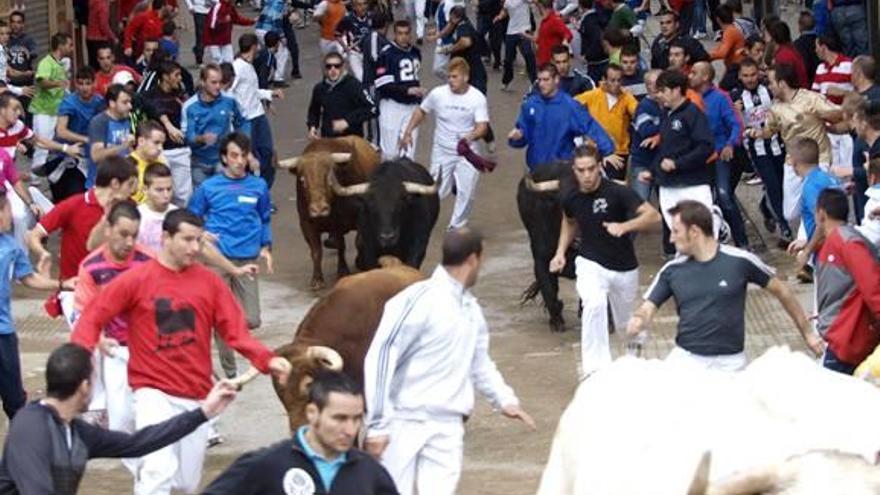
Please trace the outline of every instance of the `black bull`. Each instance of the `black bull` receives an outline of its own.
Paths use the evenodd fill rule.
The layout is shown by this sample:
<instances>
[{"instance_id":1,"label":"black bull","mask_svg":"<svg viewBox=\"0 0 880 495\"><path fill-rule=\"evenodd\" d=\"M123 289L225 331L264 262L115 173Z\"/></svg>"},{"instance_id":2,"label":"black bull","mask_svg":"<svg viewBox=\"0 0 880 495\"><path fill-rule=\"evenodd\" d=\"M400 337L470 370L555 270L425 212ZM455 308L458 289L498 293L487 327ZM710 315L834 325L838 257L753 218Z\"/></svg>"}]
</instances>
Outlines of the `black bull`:
<instances>
[{"instance_id":1,"label":"black bull","mask_svg":"<svg viewBox=\"0 0 880 495\"><path fill-rule=\"evenodd\" d=\"M386 161L373 171L366 186L358 196L360 200L357 229L358 233L356 242L358 249L356 265L361 271L379 267L379 257L386 255L395 256L407 265L419 269L424 259L431 233L439 214L439 201L437 184L425 168L409 159L403 158L392 161Z\"/></svg>"},{"instance_id":2,"label":"black bull","mask_svg":"<svg viewBox=\"0 0 880 495\"><path fill-rule=\"evenodd\" d=\"M565 191L574 186L570 162L559 161L537 167L534 172L522 178L518 186L517 203L520 217L528 233L534 265L535 280L524 292L521 300L523 304L533 299L540 293L550 317L549 323L552 331L564 331L565 327L562 315L563 303L558 297L558 275L549 272L549 265L556 252L561 229L562 211L560 198ZM575 279L574 266L575 251L573 242L566 254L566 264L561 276L571 279Z\"/></svg>"}]
</instances>

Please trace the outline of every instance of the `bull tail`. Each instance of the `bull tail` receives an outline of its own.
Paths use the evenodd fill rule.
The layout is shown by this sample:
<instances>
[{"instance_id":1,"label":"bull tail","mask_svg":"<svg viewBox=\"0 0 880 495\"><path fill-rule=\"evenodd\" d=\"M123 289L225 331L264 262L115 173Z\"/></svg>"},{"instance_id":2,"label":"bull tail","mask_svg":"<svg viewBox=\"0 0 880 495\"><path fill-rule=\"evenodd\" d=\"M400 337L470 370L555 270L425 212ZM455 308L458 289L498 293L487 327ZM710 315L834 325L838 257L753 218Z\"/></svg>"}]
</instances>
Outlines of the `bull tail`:
<instances>
[{"instance_id":1,"label":"bull tail","mask_svg":"<svg viewBox=\"0 0 880 495\"><path fill-rule=\"evenodd\" d=\"M540 286L537 280L535 280L522 292L519 303L521 307L529 302L534 300L540 292Z\"/></svg>"}]
</instances>

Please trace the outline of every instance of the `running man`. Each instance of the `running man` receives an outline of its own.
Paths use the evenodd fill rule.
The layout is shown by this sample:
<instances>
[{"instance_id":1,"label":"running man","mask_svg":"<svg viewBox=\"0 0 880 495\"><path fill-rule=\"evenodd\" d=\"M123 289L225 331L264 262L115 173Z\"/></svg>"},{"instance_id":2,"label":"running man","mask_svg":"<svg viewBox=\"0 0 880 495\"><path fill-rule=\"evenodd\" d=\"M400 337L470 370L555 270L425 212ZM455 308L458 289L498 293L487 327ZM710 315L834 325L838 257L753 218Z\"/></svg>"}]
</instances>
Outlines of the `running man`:
<instances>
[{"instance_id":1,"label":"running man","mask_svg":"<svg viewBox=\"0 0 880 495\"><path fill-rule=\"evenodd\" d=\"M421 51L412 45L412 30L409 21L399 20L394 23L394 39L381 49L376 65L375 72L376 76L375 83L379 112L380 144L384 161L398 157L398 142L409 118L421 102L427 90L420 85ZM418 129L413 131L412 145L406 149L406 157L414 159L418 136Z\"/></svg>"},{"instance_id":2,"label":"running man","mask_svg":"<svg viewBox=\"0 0 880 495\"><path fill-rule=\"evenodd\" d=\"M550 264L550 271L558 273L563 270L566 260L565 253L578 231L582 233L576 260L577 290L583 305L581 341L581 368L584 376L611 362L607 309L610 305L615 328L624 329L633 311L638 294L639 273L632 235L660 224L662 217L649 203L639 197L633 189L603 177L601 157L595 147L583 145L576 149L572 168L577 184L562 197L563 217L557 252Z\"/></svg>"},{"instance_id":3,"label":"running man","mask_svg":"<svg viewBox=\"0 0 880 495\"><path fill-rule=\"evenodd\" d=\"M391 475L401 495L424 494L455 494L460 474L463 454L464 419L472 413L475 387L505 416L520 420L534 430L534 421L520 406L513 389L507 385L490 356L488 326L478 302L469 290L477 281L483 258L483 239L479 233L465 228L446 233L443 243L442 265L436 268L431 278L408 287L387 302L383 316L364 362L365 393L367 409L365 450L379 459Z\"/></svg>"},{"instance_id":4,"label":"running man","mask_svg":"<svg viewBox=\"0 0 880 495\"><path fill-rule=\"evenodd\" d=\"M435 180L440 180L440 199L446 198L452 191L453 183L457 189L455 203L449 226L450 230L462 227L467 224L480 173L462 156L457 153L458 143L462 140L472 143L486 136L489 126L489 118L487 100L481 92L469 84L470 67L464 59L457 57L451 60L448 67L448 84L433 89L413 113L398 144L400 151L406 151L413 146L413 133L429 113L436 113L436 120L431 157L431 173Z\"/></svg>"}]
</instances>

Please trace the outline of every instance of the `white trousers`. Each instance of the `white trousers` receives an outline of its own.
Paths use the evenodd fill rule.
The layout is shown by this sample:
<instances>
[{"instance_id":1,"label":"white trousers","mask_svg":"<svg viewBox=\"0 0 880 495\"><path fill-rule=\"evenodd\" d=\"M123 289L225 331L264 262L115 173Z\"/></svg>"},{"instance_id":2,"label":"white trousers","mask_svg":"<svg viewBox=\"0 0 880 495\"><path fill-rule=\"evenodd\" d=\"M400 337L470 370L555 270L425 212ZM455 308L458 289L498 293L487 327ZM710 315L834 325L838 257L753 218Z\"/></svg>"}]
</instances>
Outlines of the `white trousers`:
<instances>
[{"instance_id":1,"label":"white trousers","mask_svg":"<svg viewBox=\"0 0 880 495\"><path fill-rule=\"evenodd\" d=\"M359 81L363 81L363 62L364 58L362 53L357 51L352 50L348 52L348 62L349 68L353 76Z\"/></svg>"},{"instance_id":2,"label":"white trousers","mask_svg":"<svg viewBox=\"0 0 880 495\"><path fill-rule=\"evenodd\" d=\"M695 185L697 186L673 187L665 187L661 186L659 189L659 200L662 216L667 226L672 230L672 216L667 211L683 200L691 200L696 201L704 205L711 211L713 210L713 199L711 189L709 185ZM713 229L716 239L720 229L720 220L717 216L713 214Z\"/></svg>"},{"instance_id":3,"label":"white trousers","mask_svg":"<svg viewBox=\"0 0 880 495\"><path fill-rule=\"evenodd\" d=\"M207 46L206 50L210 58L214 63L219 64L225 62L232 63L234 60L234 54L232 44L226 45L215 45Z\"/></svg>"},{"instance_id":4,"label":"white trousers","mask_svg":"<svg viewBox=\"0 0 880 495\"><path fill-rule=\"evenodd\" d=\"M8 181L4 181L4 185L6 189L6 197L11 209L13 226L13 234L18 244L27 252L29 252L27 241L27 237L28 231L34 227L36 220L33 214L16 192ZM30 190L35 188L28 188Z\"/></svg>"},{"instance_id":5,"label":"white trousers","mask_svg":"<svg viewBox=\"0 0 880 495\"><path fill-rule=\"evenodd\" d=\"M449 225L450 230L463 227L467 224L479 178L479 172L461 156L441 153L432 153L431 173L435 181L440 180L439 197L442 200L450 194L455 186L455 202Z\"/></svg>"},{"instance_id":6,"label":"white trousers","mask_svg":"<svg viewBox=\"0 0 880 495\"><path fill-rule=\"evenodd\" d=\"M54 138L57 119L57 115L33 114L33 130L35 135L52 141ZM32 169L40 166L44 164L48 158L49 150L36 145L34 152L33 159L31 165Z\"/></svg>"},{"instance_id":7,"label":"white trousers","mask_svg":"<svg viewBox=\"0 0 880 495\"><path fill-rule=\"evenodd\" d=\"M92 401L89 406L89 410L94 411L106 410L108 429L131 433L135 432L134 398L133 393L128 383L128 371L129 351L128 347L120 346L115 349L112 357L105 356L99 351L95 350L97 378L93 387ZM137 474L140 459L132 458L122 459L123 463L133 474Z\"/></svg>"},{"instance_id":8,"label":"white trousers","mask_svg":"<svg viewBox=\"0 0 880 495\"><path fill-rule=\"evenodd\" d=\"M276 68L275 72L270 79L273 81L285 81L285 70L290 57L290 53L287 47L286 38L282 36L279 42L278 48L275 54L276 64ZM265 38L265 34L269 31L258 29L254 31L258 39L261 48L265 46L264 40Z\"/></svg>"},{"instance_id":9,"label":"white trousers","mask_svg":"<svg viewBox=\"0 0 880 495\"><path fill-rule=\"evenodd\" d=\"M427 19L424 12L426 4L426 0L405 0L406 14L412 24L414 24L417 38L421 40L424 36L425 27L427 23Z\"/></svg>"},{"instance_id":10,"label":"white trousers","mask_svg":"<svg viewBox=\"0 0 880 495\"><path fill-rule=\"evenodd\" d=\"M142 458L139 473L135 480L134 495L169 495L173 489L189 494L197 492L199 486L208 438L209 430L209 423L204 423L197 429L177 442L154 452ZM178 414L192 410L200 406L198 401L171 396L159 390L150 388L140 388L134 392L135 418L136 428L140 429L166 420Z\"/></svg>"},{"instance_id":11,"label":"white trousers","mask_svg":"<svg viewBox=\"0 0 880 495\"><path fill-rule=\"evenodd\" d=\"M319 40L319 44L320 50L322 57L326 55L331 52L335 52L337 53L344 54L344 51L340 43L335 40L328 40L321 38Z\"/></svg>"},{"instance_id":12,"label":"white trousers","mask_svg":"<svg viewBox=\"0 0 880 495\"><path fill-rule=\"evenodd\" d=\"M681 363L685 365L706 370L715 370L729 372L734 372L743 370L748 362L744 352L728 355L706 356L698 355L690 352L680 347L675 346L665 360L668 362Z\"/></svg>"},{"instance_id":13,"label":"white trousers","mask_svg":"<svg viewBox=\"0 0 880 495\"><path fill-rule=\"evenodd\" d=\"M185 207L191 197L193 190L191 162L191 149L188 147L177 148L164 150L163 154L171 171L173 188L173 203L180 207Z\"/></svg>"},{"instance_id":14,"label":"white trousers","mask_svg":"<svg viewBox=\"0 0 880 495\"><path fill-rule=\"evenodd\" d=\"M576 269L576 289L583 305L581 340L581 356L582 374L586 375L612 362L608 329L608 314L607 309L610 304L615 329L619 332L623 332L631 317L638 297L639 281L639 270L619 271L610 270L588 259L578 256L575 261Z\"/></svg>"},{"instance_id":15,"label":"white trousers","mask_svg":"<svg viewBox=\"0 0 880 495\"><path fill-rule=\"evenodd\" d=\"M832 160L831 165L841 167L852 168L852 157L854 144L852 137L848 134L832 134L828 134L832 150Z\"/></svg>"},{"instance_id":16,"label":"white trousers","mask_svg":"<svg viewBox=\"0 0 880 495\"><path fill-rule=\"evenodd\" d=\"M432 67L432 71L436 76L442 80L446 80L447 73L446 68L450 59L450 55L443 53L439 53L439 51L436 51L440 49L442 45L438 43L436 48Z\"/></svg>"},{"instance_id":17,"label":"white trousers","mask_svg":"<svg viewBox=\"0 0 880 495\"><path fill-rule=\"evenodd\" d=\"M794 170L793 166L785 163L783 173L783 213L787 221L791 227L800 219L801 213L801 200L803 179L798 176Z\"/></svg>"},{"instance_id":18,"label":"white trousers","mask_svg":"<svg viewBox=\"0 0 880 495\"><path fill-rule=\"evenodd\" d=\"M401 155L398 149L398 142L404 131L414 111L419 105L407 105L388 99L382 99L379 103L379 117L380 143L383 160L392 160L397 158ZM418 127L412 131L412 145L403 153L407 158L414 159L418 138Z\"/></svg>"},{"instance_id":19,"label":"white trousers","mask_svg":"<svg viewBox=\"0 0 880 495\"><path fill-rule=\"evenodd\" d=\"M400 495L454 495L459 480L463 456L463 443L464 429L462 420L442 421L413 421L400 419L392 422L390 432L390 442L382 457L381 462L393 479Z\"/></svg>"}]
</instances>

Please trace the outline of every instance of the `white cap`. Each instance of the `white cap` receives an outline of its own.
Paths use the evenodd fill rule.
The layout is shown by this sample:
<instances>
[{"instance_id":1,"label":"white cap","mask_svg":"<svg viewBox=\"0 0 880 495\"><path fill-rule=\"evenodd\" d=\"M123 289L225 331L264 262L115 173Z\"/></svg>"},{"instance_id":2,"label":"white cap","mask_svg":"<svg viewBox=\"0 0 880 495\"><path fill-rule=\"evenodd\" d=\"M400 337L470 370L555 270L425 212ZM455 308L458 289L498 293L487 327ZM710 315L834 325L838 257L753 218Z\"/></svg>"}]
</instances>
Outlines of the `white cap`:
<instances>
[{"instance_id":1,"label":"white cap","mask_svg":"<svg viewBox=\"0 0 880 495\"><path fill-rule=\"evenodd\" d=\"M111 84L120 84L125 85L129 83L134 82L134 77L129 71L121 70L115 74L112 79Z\"/></svg>"}]
</instances>

